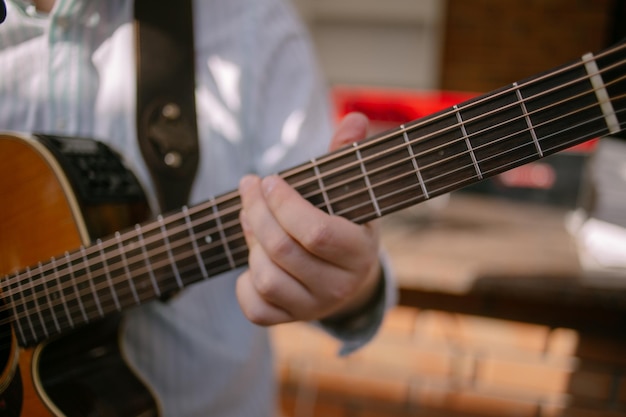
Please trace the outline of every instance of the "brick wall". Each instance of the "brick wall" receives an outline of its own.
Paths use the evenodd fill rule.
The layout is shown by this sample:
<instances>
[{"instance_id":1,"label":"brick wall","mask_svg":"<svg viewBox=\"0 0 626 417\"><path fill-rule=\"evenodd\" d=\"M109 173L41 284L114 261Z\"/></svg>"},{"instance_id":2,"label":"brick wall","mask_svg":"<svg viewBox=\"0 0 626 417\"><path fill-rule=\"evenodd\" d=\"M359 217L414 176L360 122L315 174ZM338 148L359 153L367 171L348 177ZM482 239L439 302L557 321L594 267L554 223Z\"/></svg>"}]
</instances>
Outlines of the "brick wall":
<instances>
[{"instance_id":1,"label":"brick wall","mask_svg":"<svg viewBox=\"0 0 626 417\"><path fill-rule=\"evenodd\" d=\"M371 344L354 354L344 358L336 357L337 346L317 329L301 324L292 324L276 327L273 332L277 347L278 372L281 389L281 411L285 417L400 417L411 416L434 417L488 417L495 416L544 417L613 417L626 415L626 341L604 336L582 334L574 330L491 318L398 306L388 317L381 332Z\"/></svg>"},{"instance_id":2,"label":"brick wall","mask_svg":"<svg viewBox=\"0 0 626 417\"><path fill-rule=\"evenodd\" d=\"M612 36L612 18L616 0L449 0L446 20L440 84L442 89L487 92L578 58L586 52L599 50L607 46Z\"/></svg>"}]
</instances>

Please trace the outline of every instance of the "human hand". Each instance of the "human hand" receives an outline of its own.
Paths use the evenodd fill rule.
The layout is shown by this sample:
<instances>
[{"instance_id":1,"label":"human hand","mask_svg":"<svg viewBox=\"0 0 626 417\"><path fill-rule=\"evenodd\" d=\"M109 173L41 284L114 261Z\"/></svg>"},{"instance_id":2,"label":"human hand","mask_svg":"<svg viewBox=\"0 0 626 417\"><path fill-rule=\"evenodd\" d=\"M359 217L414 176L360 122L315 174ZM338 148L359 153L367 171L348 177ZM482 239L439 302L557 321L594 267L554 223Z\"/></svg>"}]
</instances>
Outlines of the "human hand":
<instances>
[{"instance_id":1,"label":"human hand","mask_svg":"<svg viewBox=\"0 0 626 417\"><path fill-rule=\"evenodd\" d=\"M240 218L249 250L249 268L238 277L236 290L239 303L246 317L254 323L264 326L293 321L340 318L348 316L366 304L374 296L380 277L379 244L379 228L376 221L363 225L358 225L342 217L332 216L315 207L278 176L271 176L261 179L256 176L248 175L241 180L239 190L242 202ZM364 138L367 132L368 119L361 114L354 113L346 116L340 124L329 147L331 151L345 145Z\"/></svg>"}]
</instances>

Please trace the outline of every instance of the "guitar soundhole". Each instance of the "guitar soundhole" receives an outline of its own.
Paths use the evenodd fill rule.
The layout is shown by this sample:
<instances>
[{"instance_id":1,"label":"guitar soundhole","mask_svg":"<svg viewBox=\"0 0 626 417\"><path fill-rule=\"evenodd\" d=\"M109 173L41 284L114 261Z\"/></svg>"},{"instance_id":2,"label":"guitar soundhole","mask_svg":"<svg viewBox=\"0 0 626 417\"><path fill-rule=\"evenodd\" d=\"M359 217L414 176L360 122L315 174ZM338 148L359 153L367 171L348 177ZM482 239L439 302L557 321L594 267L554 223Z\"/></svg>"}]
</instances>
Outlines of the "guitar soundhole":
<instances>
[{"instance_id":1,"label":"guitar soundhole","mask_svg":"<svg viewBox=\"0 0 626 417\"><path fill-rule=\"evenodd\" d=\"M41 353L38 368L44 390L52 402L68 417L96 416L101 417L157 417L157 406L150 393L126 366L118 346L118 317L113 317L84 327L52 341L45 346Z\"/></svg>"},{"instance_id":2,"label":"guitar soundhole","mask_svg":"<svg viewBox=\"0 0 626 417\"><path fill-rule=\"evenodd\" d=\"M22 382L20 373L15 361L13 360L17 352L17 347L9 324L0 325L0 366L2 370L0 381L0 417L18 417L21 415L23 400ZM7 310L0 312L0 323L7 321Z\"/></svg>"}]
</instances>

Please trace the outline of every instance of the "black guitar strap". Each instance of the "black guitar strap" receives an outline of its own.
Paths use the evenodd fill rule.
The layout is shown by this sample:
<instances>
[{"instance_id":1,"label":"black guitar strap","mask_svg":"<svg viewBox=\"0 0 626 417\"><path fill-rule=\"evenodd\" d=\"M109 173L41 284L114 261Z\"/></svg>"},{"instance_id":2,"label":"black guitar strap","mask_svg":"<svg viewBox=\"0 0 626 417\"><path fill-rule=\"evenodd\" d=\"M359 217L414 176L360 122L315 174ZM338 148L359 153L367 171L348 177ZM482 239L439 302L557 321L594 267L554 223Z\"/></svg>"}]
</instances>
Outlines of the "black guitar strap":
<instances>
[{"instance_id":1,"label":"black guitar strap","mask_svg":"<svg viewBox=\"0 0 626 417\"><path fill-rule=\"evenodd\" d=\"M199 151L194 92L195 87L192 0L165 1L153 0L134 0L137 65L137 133L141 151L155 185L161 210L166 211L177 209L187 203L198 165Z\"/></svg>"}]
</instances>

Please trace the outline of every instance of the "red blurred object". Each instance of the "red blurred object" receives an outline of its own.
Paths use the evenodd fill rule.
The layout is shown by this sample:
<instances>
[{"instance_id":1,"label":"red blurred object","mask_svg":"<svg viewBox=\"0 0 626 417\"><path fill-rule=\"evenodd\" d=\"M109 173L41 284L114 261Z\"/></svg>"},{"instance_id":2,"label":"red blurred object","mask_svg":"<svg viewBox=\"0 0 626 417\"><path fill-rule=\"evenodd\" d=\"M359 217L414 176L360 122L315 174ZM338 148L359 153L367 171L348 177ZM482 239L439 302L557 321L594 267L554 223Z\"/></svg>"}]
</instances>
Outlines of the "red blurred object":
<instances>
[{"instance_id":1,"label":"red blurred object","mask_svg":"<svg viewBox=\"0 0 626 417\"><path fill-rule=\"evenodd\" d=\"M427 116L477 96L477 93L472 93L437 91L410 91L356 87L336 87L332 91L334 103L336 107L337 117L341 118L346 114L352 112L361 112L368 116L373 123L391 123L400 124Z\"/></svg>"},{"instance_id":2,"label":"red blurred object","mask_svg":"<svg viewBox=\"0 0 626 417\"><path fill-rule=\"evenodd\" d=\"M372 124L372 130L377 131L392 127L396 127L401 124L424 117L471 99L480 95L480 93L468 92L428 90L424 91L412 90L389 89L370 87L337 86L332 89L332 97L336 112L336 117L340 119L350 112L360 112L368 116ZM597 138L571 148L567 151L588 152L595 148Z\"/></svg>"}]
</instances>

